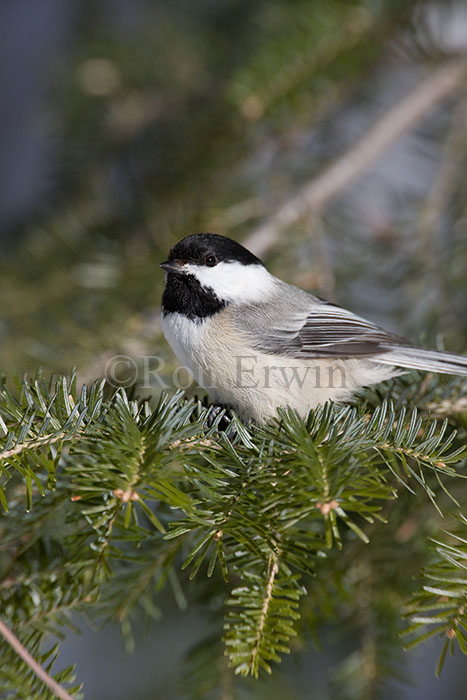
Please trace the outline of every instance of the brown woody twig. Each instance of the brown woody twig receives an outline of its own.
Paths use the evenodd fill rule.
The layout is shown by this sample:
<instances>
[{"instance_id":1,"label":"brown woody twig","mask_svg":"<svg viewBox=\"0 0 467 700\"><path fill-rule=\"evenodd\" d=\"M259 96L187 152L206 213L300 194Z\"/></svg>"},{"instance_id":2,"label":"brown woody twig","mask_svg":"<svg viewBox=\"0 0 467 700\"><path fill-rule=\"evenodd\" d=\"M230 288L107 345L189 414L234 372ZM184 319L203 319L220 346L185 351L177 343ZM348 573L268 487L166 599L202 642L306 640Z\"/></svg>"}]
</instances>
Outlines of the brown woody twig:
<instances>
[{"instance_id":1,"label":"brown woody twig","mask_svg":"<svg viewBox=\"0 0 467 700\"><path fill-rule=\"evenodd\" d=\"M369 129L356 145L335 161L318 176L302 186L297 193L285 202L262 224L249 235L243 243L259 257L275 245L282 231L301 219L304 215L321 211L331 200L343 191L389 148L394 141L417 124L431 110L460 86L467 72L467 58L463 55L458 58L449 60L446 64L427 75L411 93L406 96Z\"/></svg>"}]
</instances>

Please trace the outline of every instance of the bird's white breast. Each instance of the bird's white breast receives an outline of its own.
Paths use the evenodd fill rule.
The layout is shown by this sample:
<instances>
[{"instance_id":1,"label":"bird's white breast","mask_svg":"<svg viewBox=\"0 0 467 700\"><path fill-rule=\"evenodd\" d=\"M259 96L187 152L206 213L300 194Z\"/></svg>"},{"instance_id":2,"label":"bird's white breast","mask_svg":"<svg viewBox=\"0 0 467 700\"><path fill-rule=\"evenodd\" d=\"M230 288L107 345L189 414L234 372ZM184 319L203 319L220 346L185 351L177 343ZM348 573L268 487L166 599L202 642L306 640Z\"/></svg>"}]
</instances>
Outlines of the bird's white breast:
<instances>
[{"instance_id":1,"label":"bird's white breast","mask_svg":"<svg viewBox=\"0 0 467 700\"><path fill-rule=\"evenodd\" d=\"M191 320L181 313L173 312L164 315L162 319L162 328L165 336L180 363L192 371L196 369L197 361L203 349L203 339L205 331L205 321L201 320Z\"/></svg>"},{"instance_id":2,"label":"bird's white breast","mask_svg":"<svg viewBox=\"0 0 467 700\"><path fill-rule=\"evenodd\" d=\"M312 408L330 399L337 402L347 400L359 387L386 379L395 374L391 368L375 364L367 360L319 359L299 359L294 357L271 355L256 351L247 344L232 322L232 315L227 309L205 320L191 320L179 313L168 313L163 318L162 325L164 333L181 364L190 370L196 382L207 390L213 402L233 408L242 418L262 421L275 415L277 408L288 404L303 416Z\"/></svg>"}]
</instances>

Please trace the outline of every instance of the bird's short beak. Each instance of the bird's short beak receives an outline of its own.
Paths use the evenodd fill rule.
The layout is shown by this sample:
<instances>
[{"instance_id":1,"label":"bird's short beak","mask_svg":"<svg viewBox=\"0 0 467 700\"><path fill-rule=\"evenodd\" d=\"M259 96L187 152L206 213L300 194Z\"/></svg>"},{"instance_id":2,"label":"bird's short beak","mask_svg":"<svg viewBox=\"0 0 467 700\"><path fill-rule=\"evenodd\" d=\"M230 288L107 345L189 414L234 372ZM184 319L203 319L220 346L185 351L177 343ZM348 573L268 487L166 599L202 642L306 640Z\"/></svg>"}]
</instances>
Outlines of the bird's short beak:
<instances>
[{"instance_id":1,"label":"bird's short beak","mask_svg":"<svg viewBox=\"0 0 467 700\"><path fill-rule=\"evenodd\" d=\"M184 263L180 260L176 260L172 261L161 262L160 266L164 271L179 274L184 274L187 272L184 268Z\"/></svg>"}]
</instances>

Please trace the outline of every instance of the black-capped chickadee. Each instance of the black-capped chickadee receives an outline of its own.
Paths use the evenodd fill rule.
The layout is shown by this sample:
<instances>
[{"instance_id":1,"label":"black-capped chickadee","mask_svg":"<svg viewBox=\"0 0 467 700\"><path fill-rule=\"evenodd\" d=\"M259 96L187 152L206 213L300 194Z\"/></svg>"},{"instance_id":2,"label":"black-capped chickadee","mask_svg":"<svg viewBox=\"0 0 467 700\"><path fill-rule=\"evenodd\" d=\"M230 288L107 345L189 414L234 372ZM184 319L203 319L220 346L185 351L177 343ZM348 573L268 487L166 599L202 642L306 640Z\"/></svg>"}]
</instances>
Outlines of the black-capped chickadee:
<instances>
[{"instance_id":1,"label":"black-capped chickadee","mask_svg":"<svg viewBox=\"0 0 467 700\"><path fill-rule=\"evenodd\" d=\"M219 235L202 233L186 237L171 249L168 261L160 265L166 273L166 284L163 296L163 331L179 361L189 369L198 383L207 390L213 403L234 409L242 419L261 421L275 415L278 407L288 405L304 416L313 408L331 399L336 402L345 401L357 390L400 374L399 367L467 376L467 356L422 349L412 346L409 342L342 308L314 296L271 275L260 260L237 242Z\"/></svg>"}]
</instances>

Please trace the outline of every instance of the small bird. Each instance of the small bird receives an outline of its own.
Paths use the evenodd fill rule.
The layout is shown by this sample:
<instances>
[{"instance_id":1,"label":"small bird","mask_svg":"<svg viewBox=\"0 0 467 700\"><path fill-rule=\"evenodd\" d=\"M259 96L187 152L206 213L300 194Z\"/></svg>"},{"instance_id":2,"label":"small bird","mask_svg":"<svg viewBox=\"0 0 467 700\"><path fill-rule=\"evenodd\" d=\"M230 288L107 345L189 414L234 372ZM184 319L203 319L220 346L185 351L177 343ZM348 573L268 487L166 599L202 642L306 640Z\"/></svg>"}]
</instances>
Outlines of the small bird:
<instances>
[{"instance_id":1,"label":"small bird","mask_svg":"<svg viewBox=\"0 0 467 700\"><path fill-rule=\"evenodd\" d=\"M234 240L216 234L200 233L183 238L171 249L168 260L160 264L167 276L162 302L162 329L180 363L188 368L200 386L206 389L214 404L233 410L244 420L262 422L275 415L278 407L289 405L304 417L312 409L328 400L344 402L360 389L398 375L403 368L467 376L467 356L417 348L404 339L347 310L295 287L270 274L260 259Z\"/></svg>"}]
</instances>

